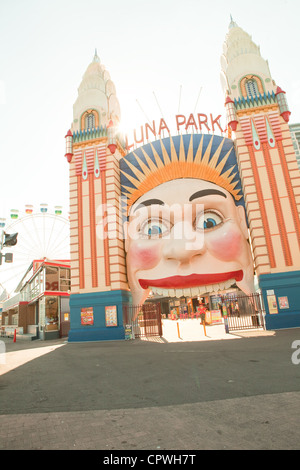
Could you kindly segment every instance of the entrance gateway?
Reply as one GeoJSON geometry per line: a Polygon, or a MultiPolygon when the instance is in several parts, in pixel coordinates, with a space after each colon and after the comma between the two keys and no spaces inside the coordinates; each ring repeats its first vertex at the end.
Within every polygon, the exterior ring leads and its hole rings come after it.
{"type": "Polygon", "coordinates": [[[128,339],[158,336],[163,336],[163,323],[165,319],[171,320],[175,322],[179,320],[191,320],[195,321],[194,327],[198,327],[199,323],[207,325],[224,325],[225,332],[259,329],[265,329],[265,311],[261,294],[256,293],[249,296],[241,295],[236,296],[233,292],[233,295],[221,296],[217,296],[220,300],[217,310],[206,310],[203,316],[201,307],[196,308],[196,311],[188,309],[186,305],[178,302],[179,307],[172,309],[170,315],[162,314],[160,303],[153,302],[145,303],[141,306],[135,306],[131,304],[124,305],[123,310],[123,319],[125,331],[125,338],[128,339]]]}
{"type": "Polygon", "coordinates": [[[186,121],[184,132],[173,135],[160,125],[160,133],[153,140],[134,149],[126,147],[125,140],[119,132],[120,110],[115,87],[96,53],[79,86],[71,130],[66,134],[67,149],[66,154],[70,171],[71,276],[70,317],[69,341],[125,339],[123,311],[126,304],[144,306],[151,295],[177,299],[210,296],[236,288],[237,294],[251,297],[260,291],[266,311],[266,329],[300,327],[300,315],[297,294],[300,284],[300,175],[288,125],[290,115],[285,94],[272,78],[268,64],[261,56],[259,48],[235,22],[231,21],[223,49],[221,73],[228,127],[226,137],[203,132],[195,119],[186,121]]]}

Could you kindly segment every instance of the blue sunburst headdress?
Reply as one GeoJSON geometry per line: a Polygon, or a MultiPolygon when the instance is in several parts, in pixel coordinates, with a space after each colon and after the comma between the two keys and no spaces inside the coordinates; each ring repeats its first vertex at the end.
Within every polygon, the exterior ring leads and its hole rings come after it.
{"type": "Polygon", "coordinates": [[[243,197],[233,141],[227,138],[202,134],[187,134],[179,136],[170,137],[147,144],[128,154],[120,160],[121,182],[121,192],[126,201],[126,209],[127,215],[130,208],[142,195],[161,184],[179,178],[194,178],[209,181],[218,185],[228,191],[233,197],[237,205],[244,204],[243,197]]]}

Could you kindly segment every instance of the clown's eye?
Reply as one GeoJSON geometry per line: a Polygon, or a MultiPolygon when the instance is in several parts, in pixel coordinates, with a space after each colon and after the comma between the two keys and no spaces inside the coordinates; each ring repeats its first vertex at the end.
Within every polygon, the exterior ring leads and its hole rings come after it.
{"type": "Polygon", "coordinates": [[[165,223],[160,220],[150,219],[141,227],[141,234],[146,237],[149,238],[159,238],[163,236],[165,234],[169,232],[169,228],[166,223],[165,223]]]}
{"type": "Polygon", "coordinates": [[[206,211],[200,215],[196,222],[196,229],[201,230],[207,230],[215,228],[223,222],[223,218],[218,214],[216,212],[210,211],[206,211]]]}

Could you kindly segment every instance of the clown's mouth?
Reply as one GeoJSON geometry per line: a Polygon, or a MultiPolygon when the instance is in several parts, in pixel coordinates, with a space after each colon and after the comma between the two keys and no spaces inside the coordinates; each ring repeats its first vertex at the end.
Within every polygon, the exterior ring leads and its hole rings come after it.
{"type": "Polygon", "coordinates": [[[229,288],[236,282],[242,281],[243,275],[243,270],[224,273],[202,274],[194,274],[186,276],[173,276],[166,278],[152,280],[140,279],[139,282],[143,289],[150,289],[155,294],[178,297],[185,296],[195,296],[210,292],[215,292],[229,288]]]}

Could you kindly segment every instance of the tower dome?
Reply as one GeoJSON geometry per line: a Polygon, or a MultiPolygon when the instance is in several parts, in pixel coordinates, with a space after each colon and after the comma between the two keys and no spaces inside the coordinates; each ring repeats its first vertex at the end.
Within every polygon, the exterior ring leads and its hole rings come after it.
{"type": "Polygon", "coordinates": [[[238,89],[240,79],[248,75],[249,74],[256,75],[262,79],[264,83],[270,84],[270,90],[265,90],[272,92],[274,87],[272,83],[268,62],[261,55],[259,46],[255,44],[250,35],[237,25],[237,23],[231,18],[230,26],[223,45],[223,53],[221,57],[221,82],[224,93],[232,94],[232,96],[236,98],[234,90],[238,89]]]}
{"type": "Polygon", "coordinates": [[[119,102],[116,96],[116,90],[109,73],[101,62],[96,50],[93,60],[87,68],[78,89],[78,96],[73,107],[73,121],[72,130],[77,131],[85,129],[89,129],[100,126],[107,126],[111,119],[116,125],[120,120],[120,109],[119,102]]]}

